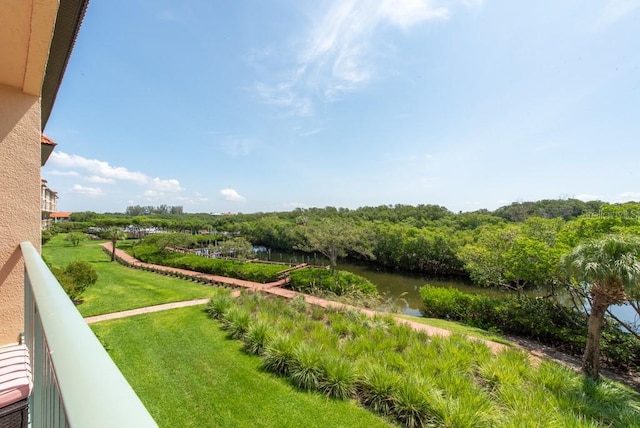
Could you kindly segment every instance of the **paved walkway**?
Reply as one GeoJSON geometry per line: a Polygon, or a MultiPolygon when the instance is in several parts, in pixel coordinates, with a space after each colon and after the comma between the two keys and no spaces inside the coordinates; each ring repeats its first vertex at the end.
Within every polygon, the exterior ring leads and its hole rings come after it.
{"type": "MultiPolygon", "coordinates": [[[[180,269],[158,265],[144,263],[132,257],[123,251],[116,249],[116,258],[135,268],[149,268],[170,273],[178,273],[195,277],[200,277],[215,282],[244,288],[254,291],[258,291],[286,298],[304,297],[305,301],[309,304],[327,308],[339,308],[359,311],[371,317],[383,315],[394,315],[362,308],[313,296],[282,288],[286,283],[285,279],[265,284],[180,269]]],[[[156,312],[175,308],[207,304],[210,299],[199,299],[187,301],[170,303],[84,318],[89,323],[121,318],[140,314],[156,312]]],[[[448,330],[427,325],[395,316],[396,322],[408,325],[415,330],[422,331],[431,336],[448,336],[453,333],[448,330]]],[[[484,343],[495,352],[510,348],[506,345],[480,338],[468,337],[469,339],[484,343]]],[[[111,243],[106,243],[102,245],[110,254],[111,250],[111,243]]],[[[241,292],[235,291],[232,295],[236,298],[241,292]]]]}

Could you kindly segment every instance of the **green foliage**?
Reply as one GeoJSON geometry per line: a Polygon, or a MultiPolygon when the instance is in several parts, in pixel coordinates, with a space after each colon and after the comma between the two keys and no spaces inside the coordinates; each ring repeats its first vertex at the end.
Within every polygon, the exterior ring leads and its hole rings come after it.
{"type": "Polygon", "coordinates": [[[50,229],[46,230],[43,230],[41,234],[41,244],[44,245],[52,239],[56,234],[56,232],[50,229]]]}
{"type": "Polygon", "coordinates": [[[356,370],[351,362],[344,358],[338,357],[325,357],[323,368],[323,380],[319,383],[319,388],[327,397],[339,399],[343,400],[351,398],[355,395],[357,388],[356,382],[358,377],[356,370]]]}
{"type": "Polygon", "coordinates": [[[600,359],[600,344],[602,327],[605,320],[605,312],[610,305],[620,304],[628,300],[630,296],[638,296],[640,292],[640,240],[636,237],[627,237],[615,235],[608,235],[596,240],[590,240],[578,246],[563,261],[568,270],[571,277],[579,284],[585,284],[591,297],[587,339],[583,363],[583,371],[594,379],[599,379],[600,359]]]}
{"type": "Polygon", "coordinates": [[[323,380],[323,352],[321,348],[311,346],[301,343],[294,348],[293,358],[289,367],[288,374],[294,385],[303,390],[318,390],[323,380]]]}
{"type": "Polygon", "coordinates": [[[335,218],[324,218],[312,223],[304,222],[298,226],[300,239],[294,248],[306,252],[319,252],[329,259],[332,271],[334,270],[338,259],[345,257],[351,253],[360,255],[364,257],[373,258],[372,246],[372,240],[368,235],[367,229],[359,228],[355,222],[337,217],[335,218]]]}
{"type": "Polygon", "coordinates": [[[67,245],[63,235],[57,235],[43,247],[43,254],[48,262],[55,266],[65,266],[73,261],[79,260],[90,261],[99,275],[99,280],[82,294],[83,304],[77,307],[83,316],[90,316],[126,310],[165,303],[189,300],[210,297],[218,292],[216,288],[201,285],[190,281],[186,281],[126,267],[118,263],[103,263],[109,260],[100,246],[91,241],[83,241],[77,248],[67,245]]]}
{"type": "Polygon", "coordinates": [[[244,259],[251,258],[255,255],[253,251],[253,247],[251,243],[244,238],[240,237],[235,237],[237,238],[232,238],[219,242],[217,246],[212,249],[215,251],[219,251],[223,257],[235,257],[244,259]]]}
{"type": "MultiPolygon", "coordinates": [[[[108,343],[110,355],[160,427],[196,427],[245,428],[249,427],[308,428],[348,427],[357,428],[389,428],[389,422],[371,414],[354,402],[327,399],[321,394],[309,394],[292,387],[287,381],[260,369],[260,358],[239,352],[237,341],[225,339],[226,332],[218,329],[200,307],[189,307],[92,324],[92,328],[102,341],[108,343]]],[[[101,263],[110,267],[114,264],[101,263]]]]}
{"type": "MultiPolygon", "coordinates": [[[[456,320],[475,327],[528,337],[551,345],[558,346],[571,354],[578,355],[583,351],[587,338],[587,318],[585,314],[566,307],[549,299],[529,297],[492,297],[466,293],[455,289],[425,286],[419,290],[425,306],[425,316],[456,320]]],[[[606,323],[603,347],[603,355],[610,366],[626,369],[640,366],[640,341],[631,334],[624,333],[613,323],[606,323]]]]}
{"type": "Polygon", "coordinates": [[[246,309],[233,305],[226,310],[221,317],[223,328],[228,331],[229,338],[236,339],[242,339],[248,330],[252,320],[251,315],[246,309]]]}
{"type": "Polygon", "coordinates": [[[263,368],[266,370],[279,375],[288,376],[294,357],[296,342],[288,335],[284,333],[277,333],[268,343],[263,354],[263,368]]]}
{"type": "Polygon", "coordinates": [[[65,240],[75,247],[77,247],[83,239],[86,239],[86,235],[82,233],[78,232],[71,232],[66,235],[65,240]]]}
{"type": "Polygon", "coordinates": [[[88,287],[96,283],[98,279],[98,274],[94,267],[89,263],[85,261],[73,261],[64,268],[52,268],[52,271],[69,297],[73,300],[77,300],[88,287]]]}
{"type": "MultiPolygon", "coordinates": [[[[147,263],[169,266],[187,270],[263,283],[272,282],[278,279],[278,275],[282,270],[282,266],[260,263],[248,262],[237,260],[218,259],[208,258],[191,254],[185,254],[174,252],[164,250],[158,246],[156,240],[149,244],[146,237],[144,242],[137,244],[132,251],[132,255],[138,259],[147,263]]],[[[161,239],[160,243],[167,242],[161,239]]]]}
{"type": "Polygon", "coordinates": [[[259,319],[251,322],[243,338],[244,344],[244,349],[248,354],[261,355],[263,354],[272,335],[271,331],[271,327],[265,320],[259,319]]]}
{"type": "Polygon", "coordinates": [[[230,295],[226,294],[218,294],[211,298],[206,307],[205,310],[212,318],[217,319],[221,319],[223,315],[233,304],[233,299],[230,295]]]}
{"type": "Polygon", "coordinates": [[[377,294],[377,288],[368,280],[358,275],[349,272],[341,271],[336,271],[332,272],[326,269],[316,268],[308,268],[291,271],[289,275],[290,279],[289,287],[294,290],[306,293],[323,292],[328,292],[340,296],[345,295],[356,294],[373,295],[377,294]]]}

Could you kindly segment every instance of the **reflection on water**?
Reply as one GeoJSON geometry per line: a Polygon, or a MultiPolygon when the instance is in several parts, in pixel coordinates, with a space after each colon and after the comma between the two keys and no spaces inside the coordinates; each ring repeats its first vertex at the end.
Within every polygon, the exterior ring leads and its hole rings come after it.
{"type": "MultiPolygon", "coordinates": [[[[421,316],[421,311],[424,307],[419,291],[421,287],[427,284],[438,287],[452,287],[465,292],[494,296],[506,295],[507,291],[481,288],[460,280],[430,277],[416,273],[399,272],[394,270],[382,268],[371,264],[340,260],[336,268],[360,275],[375,284],[380,294],[392,300],[397,300],[397,309],[407,315],[421,316]]],[[[308,255],[300,253],[289,253],[265,250],[257,253],[258,257],[264,260],[278,261],[292,263],[306,263],[325,266],[329,264],[328,259],[319,254],[308,255]]],[[[629,305],[613,306],[612,311],[617,317],[626,322],[638,322],[637,315],[629,305]]]]}
{"type": "Polygon", "coordinates": [[[438,287],[451,287],[467,292],[489,295],[504,295],[503,291],[479,288],[459,280],[430,277],[416,273],[408,273],[385,269],[368,264],[340,261],[337,268],[357,274],[366,278],[376,285],[379,293],[386,297],[399,300],[399,304],[405,306],[397,308],[407,315],[421,316],[421,310],[425,307],[419,294],[419,289],[427,284],[438,287]]]}

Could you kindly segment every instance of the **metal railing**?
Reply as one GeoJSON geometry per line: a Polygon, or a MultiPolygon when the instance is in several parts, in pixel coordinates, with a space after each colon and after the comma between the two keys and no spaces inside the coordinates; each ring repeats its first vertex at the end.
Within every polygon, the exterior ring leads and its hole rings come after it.
{"type": "Polygon", "coordinates": [[[25,341],[30,352],[34,386],[30,401],[30,423],[33,428],[78,427],[84,428],[101,427],[153,427],[157,426],[140,400],[81,316],[31,243],[25,242],[20,244],[25,264],[25,341]]]}

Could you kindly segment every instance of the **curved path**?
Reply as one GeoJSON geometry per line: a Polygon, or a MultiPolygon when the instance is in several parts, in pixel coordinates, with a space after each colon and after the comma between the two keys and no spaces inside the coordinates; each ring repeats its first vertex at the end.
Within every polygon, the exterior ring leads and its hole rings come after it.
{"type": "MultiPolygon", "coordinates": [[[[254,291],[258,291],[286,298],[304,297],[305,301],[309,304],[327,308],[339,308],[359,311],[371,317],[391,314],[379,312],[321,298],[282,288],[280,287],[286,284],[286,279],[264,284],[232,278],[208,274],[170,267],[145,263],[134,258],[122,250],[116,249],[116,258],[128,265],[135,268],[148,268],[169,273],[188,275],[192,277],[203,278],[213,282],[245,288],[254,291]]],[[[170,303],[125,311],[84,318],[89,323],[120,318],[141,314],[155,312],[182,307],[207,304],[210,299],[198,299],[187,301],[170,303]]],[[[431,326],[394,316],[396,322],[408,325],[415,330],[422,331],[432,336],[448,336],[453,333],[449,330],[431,326]]],[[[468,339],[485,343],[494,353],[511,347],[488,340],[468,336],[468,339]]],[[[107,242],[102,247],[111,255],[111,244],[107,242]]],[[[236,290],[233,295],[238,296],[240,292],[236,290]]]]}

